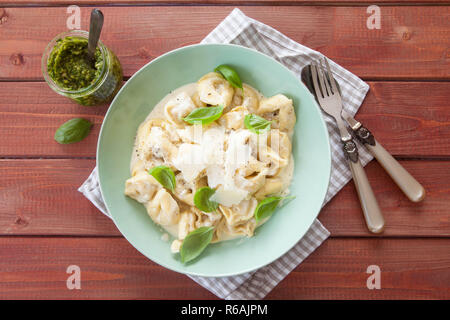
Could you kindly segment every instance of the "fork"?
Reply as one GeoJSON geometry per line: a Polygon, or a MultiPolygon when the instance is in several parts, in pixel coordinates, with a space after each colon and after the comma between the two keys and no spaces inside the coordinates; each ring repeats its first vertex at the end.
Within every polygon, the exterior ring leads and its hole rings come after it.
{"type": "MultiPolygon", "coordinates": [[[[410,201],[419,202],[425,198],[426,192],[423,186],[397,161],[376,139],[373,135],[362,123],[358,121],[343,109],[341,115],[353,131],[354,135],[378,161],[397,185],[409,199],[410,201]]],[[[310,64],[302,69],[301,79],[313,95],[315,95],[311,79],[310,64]]],[[[339,84],[336,82],[338,93],[341,94],[339,84]]],[[[331,73],[327,73],[327,80],[330,81],[331,73]]]]}
{"type": "Polygon", "coordinates": [[[359,158],[357,147],[345,125],[341,117],[342,109],[342,101],[335,81],[333,77],[327,60],[325,59],[327,70],[326,72],[320,63],[319,67],[314,61],[311,65],[311,73],[313,82],[313,86],[320,106],[325,112],[335,119],[341,136],[341,140],[343,144],[343,150],[352,173],[353,178],[367,226],[370,232],[375,233],[380,233],[384,230],[385,221],[367,177],[359,158]],[[330,84],[327,80],[327,76],[330,80],[330,84]]]}

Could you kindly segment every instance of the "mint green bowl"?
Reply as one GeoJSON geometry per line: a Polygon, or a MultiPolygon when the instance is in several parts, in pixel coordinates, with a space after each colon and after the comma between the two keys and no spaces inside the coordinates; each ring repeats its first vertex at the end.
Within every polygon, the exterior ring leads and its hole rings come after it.
{"type": "Polygon", "coordinates": [[[211,44],[187,46],[167,53],[152,61],[139,70],[122,88],[113,101],[105,117],[100,134],[97,152],[97,162],[102,193],[108,210],[121,233],[136,249],[153,261],[169,269],[182,273],[201,276],[218,277],[236,275],[251,271],[267,265],[283,255],[301,239],[317,217],[324,200],[330,176],[331,161],[328,134],[318,106],[307,89],[292,72],[273,59],[256,51],[240,46],[211,44]],[[282,93],[293,99],[297,117],[293,142],[293,154],[295,161],[295,170],[290,190],[296,198],[277,211],[268,222],[256,230],[255,236],[251,238],[233,240],[210,245],[199,258],[185,265],[170,250],[170,241],[163,241],[161,228],[153,223],[142,205],[124,195],[124,182],[130,177],[129,164],[135,136],[138,127],[157,103],[161,99],[172,90],[188,83],[194,82],[220,64],[228,64],[238,72],[242,80],[260,91],[266,96],[282,93]]]}

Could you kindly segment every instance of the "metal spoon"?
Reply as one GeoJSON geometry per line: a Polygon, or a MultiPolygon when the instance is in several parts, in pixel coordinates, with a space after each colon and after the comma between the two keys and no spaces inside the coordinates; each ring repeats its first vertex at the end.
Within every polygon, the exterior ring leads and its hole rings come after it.
{"type": "Polygon", "coordinates": [[[104,17],[101,11],[97,9],[94,9],[91,11],[90,24],[88,43],[88,56],[87,54],[88,59],[93,66],[95,65],[95,53],[100,36],[101,31],[103,25],[104,17]]]}

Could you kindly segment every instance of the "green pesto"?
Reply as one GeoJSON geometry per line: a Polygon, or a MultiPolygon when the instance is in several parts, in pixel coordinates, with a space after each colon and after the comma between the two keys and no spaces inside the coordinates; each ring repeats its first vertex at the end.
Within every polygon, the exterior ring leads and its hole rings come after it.
{"type": "Polygon", "coordinates": [[[91,65],[87,58],[87,51],[88,43],[87,39],[76,37],[66,37],[66,38],[58,40],[50,55],[48,62],[48,73],[55,83],[61,88],[70,91],[76,91],[88,87],[99,78],[104,63],[100,49],[97,47],[95,54],[95,65],[91,65]]]}
{"type": "Polygon", "coordinates": [[[112,51],[103,45],[103,54],[98,46],[96,50],[94,67],[86,60],[87,48],[87,39],[74,36],[69,36],[58,40],[49,56],[47,64],[47,70],[49,75],[59,88],[67,91],[64,95],[84,106],[92,106],[106,103],[111,101],[121,87],[123,75],[122,68],[119,61],[112,51]]]}

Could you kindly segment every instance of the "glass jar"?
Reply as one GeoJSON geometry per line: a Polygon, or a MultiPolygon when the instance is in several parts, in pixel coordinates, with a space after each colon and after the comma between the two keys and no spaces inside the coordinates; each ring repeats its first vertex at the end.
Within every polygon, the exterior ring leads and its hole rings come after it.
{"type": "MultiPolygon", "coordinates": [[[[47,46],[43,55],[41,64],[43,76],[50,87],[57,93],[71,99],[84,106],[92,106],[110,102],[118,91],[122,83],[123,74],[121,66],[119,61],[113,52],[109,49],[100,41],[98,43],[98,51],[96,55],[96,63],[95,76],[91,82],[86,86],[81,88],[71,89],[66,87],[61,83],[52,78],[51,74],[55,71],[49,72],[49,60],[52,56],[52,53],[55,48],[59,49],[58,45],[61,41],[69,37],[69,41],[76,39],[88,39],[88,32],[80,30],[72,30],[61,34],[55,37],[47,46]]],[[[81,79],[71,78],[75,81],[81,79]]]]}

